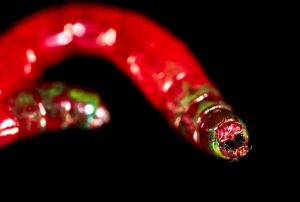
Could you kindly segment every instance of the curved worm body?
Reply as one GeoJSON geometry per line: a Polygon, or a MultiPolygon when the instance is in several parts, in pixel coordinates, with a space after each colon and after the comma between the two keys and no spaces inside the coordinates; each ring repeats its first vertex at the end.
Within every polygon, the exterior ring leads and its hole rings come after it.
{"type": "MultiPolygon", "coordinates": [[[[184,43],[169,32],[146,17],[134,12],[106,6],[89,4],[72,4],[64,6],[53,8],[39,12],[17,24],[1,36],[0,41],[0,100],[2,101],[0,115],[0,146],[7,142],[11,142],[21,136],[26,137],[44,130],[62,128],[73,125],[85,123],[89,126],[93,126],[92,122],[99,119],[96,115],[96,109],[100,108],[105,112],[101,122],[94,126],[100,125],[108,120],[107,110],[98,103],[93,105],[92,118],[88,120],[86,114],[72,105],[72,110],[76,112],[71,122],[65,121],[71,113],[65,111],[62,102],[69,103],[76,103],[81,106],[91,106],[91,100],[82,101],[71,96],[70,89],[63,84],[47,84],[17,93],[36,81],[46,68],[56,64],[64,59],[78,54],[98,56],[109,60],[134,82],[138,88],[147,98],[152,105],[164,115],[169,123],[188,141],[197,147],[219,158],[234,160],[245,155],[248,151],[248,134],[244,124],[232,111],[231,107],[223,101],[221,95],[213,83],[209,80],[200,64],[184,43]],[[28,127],[29,116],[24,115],[20,118],[18,112],[20,96],[25,100],[31,97],[34,103],[20,105],[23,111],[32,105],[37,108],[39,119],[35,127],[28,127]],[[53,88],[61,88],[62,100],[49,93],[53,88]],[[19,128],[14,133],[4,132],[13,127],[19,128]],[[8,118],[14,121],[9,124],[3,124],[8,118]],[[51,118],[50,113],[60,111],[61,112],[51,118]],[[43,116],[41,108],[45,108],[43,116]],[[27,130],[20,130],[21,126],[27,130]]],[[[89,93],[82,90],[82,94],[89,93]]]]}

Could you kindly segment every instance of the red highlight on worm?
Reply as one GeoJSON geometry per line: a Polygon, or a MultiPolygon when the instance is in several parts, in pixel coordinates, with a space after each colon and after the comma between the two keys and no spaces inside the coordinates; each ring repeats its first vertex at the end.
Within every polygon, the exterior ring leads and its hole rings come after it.
{"type": "Polygon", "coordinates": [[[79,54],[97,56],[109,60],[135,83],[138,88],[154,107],[161,112],[166,119],[183,138],[202,150],[222,159],[235,160],[243,156],[249,151],[248,140],[248,134],[245,124],[233,113],[231,108],[224,100],[214,84],[206,75],[204,69],[185,44],[164,28],[141,14],[128,10],[95,4],[71,4],[41,11],[19,22],[0,37],[0,146],[6,145],[20,138],[26,138],[44,131],[61,129],[73,126],[87,129],[99,127],[108,121],[108,112],[96,94],[61,83],[37,84],[33,85],[45,69],[58,63],[68,57],[79,54]]]}

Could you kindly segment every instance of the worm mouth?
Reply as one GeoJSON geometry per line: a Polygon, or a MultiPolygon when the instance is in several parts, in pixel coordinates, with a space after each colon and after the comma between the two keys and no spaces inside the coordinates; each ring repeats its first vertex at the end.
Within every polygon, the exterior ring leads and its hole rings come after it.
{"type": "Polygon", "coordinates": [[[229,159],[236,160],[241,157],[245,156],[248,153],[249,149],[248,141],[245,139],[241,133],[237,133],[239,134],[234,135],[234,137],[223,142],[219,144],[220,150],[224,156],[228,157],[229,159]]]}
{"type": "Polygon", "coordinates": [[[236,160],[246,155],[249,151],[249,146],[248,142],[249,138],[248,136],[248,132],[245,125],[242,120],[235,115],[231,112],[224,113],[224,112],[220,114],[219,115],[223,118],[221,118],[217,121],[218,123],[216,127],[215,128],[215,132],[216,140],[218,143],[218,149],[221,154],[222,157],[226,159],[232,160],[236,160]]]}
{"type": "Polygon", "coordinates": [[[236,160],[244,156],[249,152],[250,148],[248,143],[249,139],[248,132],[245,125],[243,121],[231,111],[226,109],[216,109],[206,114],[205,114],[199,123],[199,132],[202,136],[201,137],[202,142],[207,142],[204,146],[210,154],[222,159],[231,160],[236,160]]]}

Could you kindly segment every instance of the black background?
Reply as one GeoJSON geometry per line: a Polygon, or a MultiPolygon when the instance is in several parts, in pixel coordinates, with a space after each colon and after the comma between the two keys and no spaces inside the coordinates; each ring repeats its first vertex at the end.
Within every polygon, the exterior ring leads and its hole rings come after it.
{"type": "MultiPolygon", "coordinates": [[[[73,186],[80,188],[95,183],[94,187],[106,186],[111,190],[119,190],[128,187],[131,182],[134,186],[132,193],[139,187],[149,195],[153,194],[156,188],[174,187],[181,189],[192,185],[198,192],[191,191],[191,195],[201,196],[203,186],[213,190],[223,189],[232,191],[241,188],[242,192],[252,193],[265,192],[265,190],[257,187],[277,186],[279,180],[288,178],[281,167],[288,168],[292,166],[278,145],[278,140],[281,136],[278,130],[272,130],[278,122],[270,121],[269,117],[276,116],[273,112],[271,99],[277,94],[272,92],[273,85],[269,80],[271,68],[266,59],[267,34],[266,30],[272,21],[264,15],[269,9],[259,4],[246,4],[212,3],[192,1],[171,2],[154,0],[130,0],[126,1],[104,0],[102,2],[140,11],[149,16],[172,31],[176,35],[186,42],[202,63],[211,79],[215,82],[227,100],[246,123],[249,129],[253,150],[244,158],[234,163],[216,159],[194,148],[181,139],[168,125],[157,111],[156,112],[137,90],[130,81],[108,62],[100,59],[84,57],[69,59],[47,71],[44,78],[48,80],[62,80],[90,87],[99,91],[111,112],[112,122],[99,130],[89,131],[71,130],[45,134],[33,139],[16,143],[0,151],[0,168],[13,171],[13,176],[22,177],[26,176],[26,181],[37,180],[43,182],[52,181],[64,187],[73,186]],[[143,188],[154,182],[151,189],[143,188]],[[103,67],[95,73],[98,66],[103,67]]],[[[35,11],[45,7],[71,1],[11,1],[11,4],[1,7],[0,31],[4,31],[16,21],[35,11]]]]}

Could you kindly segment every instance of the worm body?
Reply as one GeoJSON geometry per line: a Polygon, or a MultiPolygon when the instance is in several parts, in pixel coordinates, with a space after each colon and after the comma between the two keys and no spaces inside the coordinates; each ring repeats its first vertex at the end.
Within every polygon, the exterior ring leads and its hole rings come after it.
{"type": "MultiPolygon", "coordinates": [[[[1,102],[0,121],[0,146],[12,142],[21,136],[26,137],[47,130],[53,130],[74,125],[85,125],[88,129],[99,126],[108,121],[108,113],[100,103],[94,104],[96,99],[78,100],[71,96],[72,88],[60,83],[38,85],[34,87],[25,87],[33,85],[45,69],[58,63],[66,58],[80,54],[97,56],[109,60],[135,83],[138,88],[149,101],[184,138],[197,147],[219,158],[234,160],[245,155],[248,151],[248,135],[245,124],[232,112],[231,107],[223,101],[221,94],[206,75],[203,68],[185,44],[164,28],[142,15],[135,12],[96,4],[72,4],[41,11],[18,23],[0,37],[0,98],[1,102]],[[36,109],[36,113],[39,118],[35,121],[27,115],[21,116],[16,108],[26,111],[30,106],[36,109]],[[79,106],[83,107],[93,105],[92,118],[85,114],[84,109],[81,113],[79,106]],[[31,97],[32,103],[18,104],[21,96],[25,100],[31,97]],[[59,99],[48,92],[60,89],[62,94],[58,94],[59,99]],[[96,116],[96,109],[103,109],[102,117],[96,116]],[[73,106],[67,112],[63,103],[69,103],[73,106]],[[18,128],[15,133],[2,132],[12,128],[18,128]],[[8,119],[15,120],[8,125],[2,124],[8,119]],[[36,127],[28,127],[29,123],[35,123],[36,127]],[[43,116],[41,108],[45,108],[43,116]],[[70,116],[70,110],[75,113],[70,116]],[[66,121],[68,115],[70,119],[66,121]]],[[[87,92],[82,90],[82,94],[90,94],[86,97],[96,97],[87,92]]]]}

